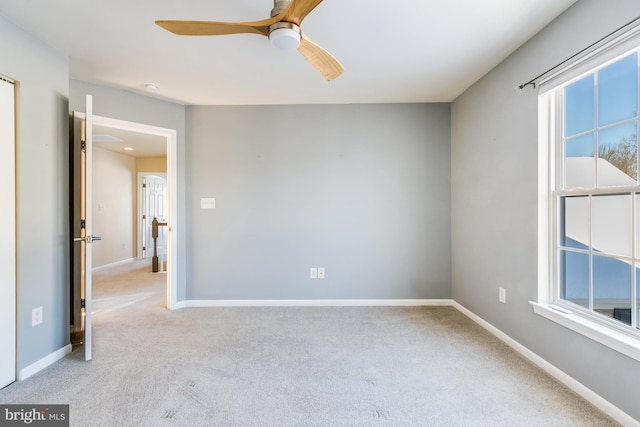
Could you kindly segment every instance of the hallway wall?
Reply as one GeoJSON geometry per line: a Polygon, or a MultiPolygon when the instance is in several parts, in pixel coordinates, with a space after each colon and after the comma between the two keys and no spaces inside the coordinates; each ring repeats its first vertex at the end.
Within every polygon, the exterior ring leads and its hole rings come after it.
{"type": "Polygon", "coordinates": [[[93,204],[92,208],[93,220],[93,233],[97,236],[102,236],[102,240],[93,245],[93,268],[99,267],[131,259],[136,256],[135,246],[136,242],[135,225],[137,214],[137,203],[136,196],[137,174],[136,159],[130,156],[117,153],[94,146],[93,157],[93,204]]]}

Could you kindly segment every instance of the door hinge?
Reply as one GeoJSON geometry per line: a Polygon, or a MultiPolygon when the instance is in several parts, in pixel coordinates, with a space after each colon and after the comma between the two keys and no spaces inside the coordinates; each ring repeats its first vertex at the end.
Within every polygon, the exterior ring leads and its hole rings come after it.
{"type": "Polygon", "coordinates": [[[81,141],[80,146],[80,150],[82,151],[86,151],[86,141],[82,140],[84,141],[81,141]]]}
{"type": "Polygon", "coordinates": [[[146,183],[143,183],[142,186],[144,188],[146,188],[146,183]]]}
{"type": "Polygon", "coordinates": [[[81,219],[80,222],[80,227],[81,229],[85,229],[86,227],[86,221],[85,219],[81,219]]]}
{"type": "Polygon", "coordinates": [[[146,246],[143,246],[142,249],[144,251],[146,251],[146,246]]]}
{"type": "Polygon", "coordinates": [[[81,308],[86,308],[86,301],[83,297],[80,301],[81,305],[81,308]]]}
{"type": "Polygon", "coordinates": [[[143,215],[142,218],[144,220],[146,220],[146,215],[143,215]]]}

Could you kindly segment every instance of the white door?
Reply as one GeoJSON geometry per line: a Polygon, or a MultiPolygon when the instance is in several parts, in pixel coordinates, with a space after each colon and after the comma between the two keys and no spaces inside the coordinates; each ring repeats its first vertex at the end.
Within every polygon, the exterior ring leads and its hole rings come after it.
{"type": "MultiPolygon", "coordinates": [[[[144,243],[143,252],[143,258],[149,258],[154,256],[154,243],[152,229],[153,218],[157,218],[158,222],[163,223],[167,221],[166,205],[167,179],[166,174],[154,174],[143,176],[143,239],[144,243]]],[[[161,257],[162,261],[166,260],[166,225],[159,228],[159,237],[156,242],[158,251],[157,256],[161,257]]]]}
{"type": "Polygon", "coordinates": [[[92,214],[91,210],[92,202],[92,132],[93,120],[91,95],[86,96],[86,113],[74,113],[74,206],[75,204],[73,225],[74,233],[74,294],[79,297],[75,304],[79,307],[75,311],[78,315],[74,322],[82,335],[82,341],[84,345],[85,360],[91,360],[92,356],[92,254],[92,242],[100,239],[92,235],[92,214]]]}
{"type": "Polygon", "coordinates": [[[15,381],[16,375],[16,286],[15,263],[15,146],[14,84],[0,78],[0,388],[15,381]]]}

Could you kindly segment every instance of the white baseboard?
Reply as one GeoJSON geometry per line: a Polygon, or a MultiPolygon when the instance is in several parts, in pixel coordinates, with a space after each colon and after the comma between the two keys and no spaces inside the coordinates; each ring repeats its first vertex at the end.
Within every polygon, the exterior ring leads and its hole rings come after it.
{"type": "Polygon", "coordinates": [[[100,271],[117,266],[126,264],[131,263],[137,260],[137,258],[131,258],[127,259],[108,264],[100,266],[94,267],[92,268],[92,272],[96,272],[100,271]]]}
{"type": "Polygon", "coordinates": [[[589,402],[618,422],[625,426],[631,427],[633,426],[640,427],[640,422],[629,415],[584,385],[516,341],[463,306],[455,301],[452,302],[453,307],[494,335],[530,361],[589,402]]]}
{"type": "Polygon", "coordinates": [[[353,299],[341,300],[335,299],[313,300],[266,300],[191,300],[181,301],[176,304],[176,308],[195,307],[302,307],[351,306],[451,306],[454,300],[448,299],[353,299]]]}
{"type": "Polygon", "coordinates": [[[28,378],[66,356],[67,354],[71,353],[72,349],[72,344],[67,345],[37,361],[30,365],[19,371],[18,378],[19,381],[22,381],[28,378]]]}

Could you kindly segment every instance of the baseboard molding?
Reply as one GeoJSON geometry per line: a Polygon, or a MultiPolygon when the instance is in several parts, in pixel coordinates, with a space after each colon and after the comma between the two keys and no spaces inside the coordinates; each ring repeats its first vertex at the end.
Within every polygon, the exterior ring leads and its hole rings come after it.
{"type": "Polygon", "coordinates": [[[30,365],[19,371],[18,378],[19,381],[22,381],[28,378],[49,366],[64,357],[72,351],[72,346],[73,345],[69,344],[65,346],[30,365]]]}
{"type": "Polygon", "coordinates": [[[105,265],[92,268],[92,272],[97,272],[117,266],[126,264],[134,262],[137,258],[130,258],[128,259],[127,259],[108,264],[105,265]]]}
{"type": "Polygon", "coordinates": [[[176,308],[215,307],[316,307],[339,306],[451,306],[454,300],[448,299],[352,299],[342,300],[334,299],[312,300],[270,300],[266,299],[264,300],[189,300],[181,301],[176,304],[176,308]]]}
{"type": "Polygon", "coordinates": [[[578,381],[516,341],[460,304],[453,300],[452,306],[491,333],[547,373],[585,399],[609,416],[618,422],[625,426],[640,426],[640,422],[623,411],[578,381]]]}

